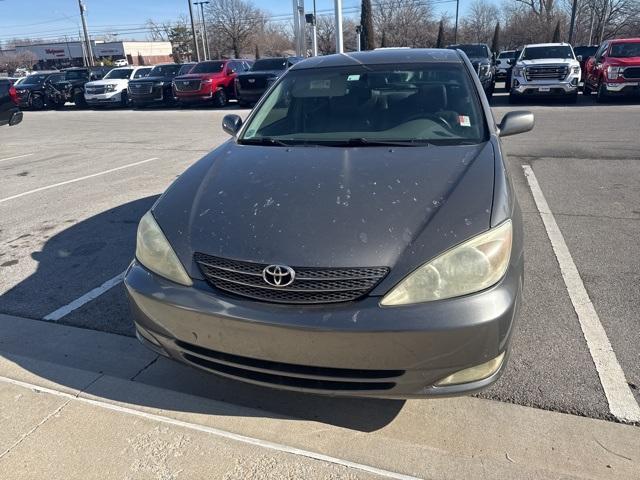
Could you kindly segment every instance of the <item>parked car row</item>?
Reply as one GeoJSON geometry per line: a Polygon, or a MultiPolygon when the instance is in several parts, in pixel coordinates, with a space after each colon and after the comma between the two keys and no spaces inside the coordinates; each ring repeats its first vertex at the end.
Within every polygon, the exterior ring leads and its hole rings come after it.
{"type": "Polygon", "coordinates": [[[505,70],[506,88],[509,92],[510,101],[514,102],[523,97],[547,97],[552,96],[568,98],[570,102],[575,102],[582,82],[584,95],[597,94],[596,101],[601,102],[615,96],[640,95],[640,38],[606,40],[599,46],[581,46],[574,49],[567,43],[530,44],[519,50],[503,52],[510,67],[505,70]]]}

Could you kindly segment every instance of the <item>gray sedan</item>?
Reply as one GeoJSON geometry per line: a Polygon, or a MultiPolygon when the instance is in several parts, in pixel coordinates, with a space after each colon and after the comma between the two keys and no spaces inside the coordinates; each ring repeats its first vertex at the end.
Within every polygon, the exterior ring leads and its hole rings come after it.
{"type": "Polygon", "coordinates": [[[464,394],[484,388],[499,378],[506,365],[513,328],[521,302],[524,254],[521,215],[505,165],[500,137],[531,130],[534,116],[528,112],[510,112],[496,125],[480,83],[468,59],[457,51],[402,49],[317,57],[296,64],[270,88],[244,123],[237,115],[226,115],[222,127],[233,137],[185,171],[140,221],[135,258],[124,278],[132,306],[138,339],[156,352],[212,373],[265,386],[325,394],[401,398],[464,394]]]}

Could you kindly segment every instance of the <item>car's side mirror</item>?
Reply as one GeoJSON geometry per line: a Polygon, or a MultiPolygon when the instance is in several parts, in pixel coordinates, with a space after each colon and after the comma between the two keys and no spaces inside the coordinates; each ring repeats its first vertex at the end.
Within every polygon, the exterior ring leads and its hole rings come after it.
{"type": "Polygon", "coordinates": [[[583,58],[583,56],[582,55],[578,55],[576,58],[578,62],[582,62],[583,58]]]}
{"type": "Polygon", "coordinates": [[[242,124],[242,120],[240,116],[233,114],[228,114],[223,117],[222,123],[222,127],[224,131],[230,135],[235,136],[241,128],[242,124]]]}
{"type": "Polygon", "coordinates": [[[500,138],[526,132],[532,130],[534,126],[534,116],[532,112],[526,111],[513,111],[506,114],[498,126],[500,138]]]}
{"type": "Polygon", "coordinates": [[[508,59],[507,61],[508,65],[514,65],[515,63],[515,59],[508,59]]]}

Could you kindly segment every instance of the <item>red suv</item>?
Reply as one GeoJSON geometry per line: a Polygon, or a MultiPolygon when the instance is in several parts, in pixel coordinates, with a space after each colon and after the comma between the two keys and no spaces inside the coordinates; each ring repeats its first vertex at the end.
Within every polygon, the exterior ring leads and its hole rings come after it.
{"type": "Polygon", "coordinates": [[[599,47],[594,56],[587,61],[584,76],[584,93],[597,92],[597,101],[601,102],[614,95],[640,95],[640,38],[631,38],[629,39],[616,39],[603,42],[599,47]]]}
{"type": "Polygon", "coordinates": [[[218,107],[226,106],[229,98],[234,98],[234,80],[237,74],[250,69],[251,61],[235,59],[233,60],[220,60],[204,61],[196,64],[188,74],[173,78],[173,85],[174,95],[181,104],[211,102],[218,107]]]}

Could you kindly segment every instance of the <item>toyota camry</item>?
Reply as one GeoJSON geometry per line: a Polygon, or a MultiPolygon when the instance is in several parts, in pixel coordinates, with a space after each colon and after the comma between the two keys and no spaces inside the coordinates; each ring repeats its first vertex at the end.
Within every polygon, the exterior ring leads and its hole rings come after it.
{"type": "Polygon", "coordinates": [[[225,115],[222,127],[232,137],[185,171],[139,221],[136,253],[125,279],[139,341],[159,353],[208,372],[261,385],[322,394],[402,398],[463,394],[482,389],[498,379],[505,367],[522,293],[524,252],[521,216],[507,168],[501,137],[533,129],[533,114],[521,111],[509,112],[496,124],[479,79],[465,55],[458,50],[398,49],[315,57],[296,64],[272,85],[245,121],[235,115],[225,115]]]}

